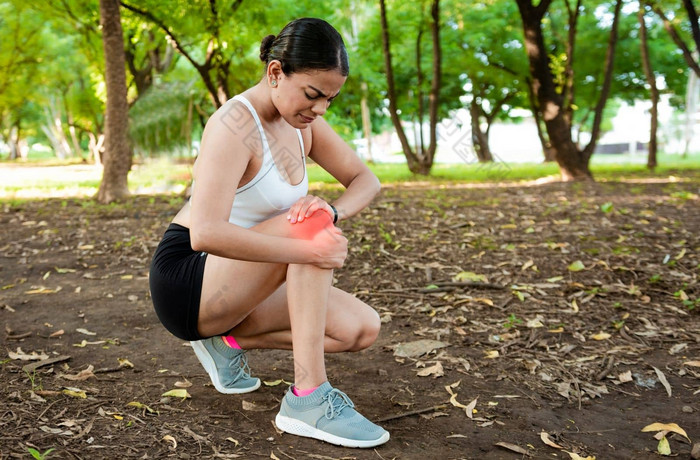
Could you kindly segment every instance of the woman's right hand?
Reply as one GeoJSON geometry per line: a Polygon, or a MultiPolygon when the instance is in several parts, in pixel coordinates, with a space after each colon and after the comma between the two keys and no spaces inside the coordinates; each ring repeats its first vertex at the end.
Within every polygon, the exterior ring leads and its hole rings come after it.
{"type": "Polygon", "coordinates": [[[342,230],[331,224],[326,226],[313,237],[310,241],[312,248],[314,259],[311,263],[319,268],[330,269],[341,268],[343,265],[348,253],[348,240],[342,234],[342,230]]]}

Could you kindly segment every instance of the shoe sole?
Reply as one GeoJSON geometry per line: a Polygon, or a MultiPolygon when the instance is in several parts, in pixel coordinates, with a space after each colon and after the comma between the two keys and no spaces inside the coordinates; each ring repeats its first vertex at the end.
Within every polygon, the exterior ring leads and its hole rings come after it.
{"type": "Polygon", "coordinates": [[[390,439],[390,435],[387,431],[379,438],[375,440],[357,440],[340,437],[323,431],[313,427],[299,420],[277,414],[275,421],[277,427],[281,430],[290,434],[317,439],[323,441],[333,444],[345,447],[360,448],[371,448],[385,443],[390,439]]]}
{"type": "Polygon", "coordinates": [[[219,382],[215,362],[206,348],[200,341],[191,341],[190,343],[198,359],[208,374],[216,390],[223,394],[239,394],[251,392],[257,390],[261,385],[260,379],[256,379],[256,384],[253,386],[245,388],[226,388],[219,382]]]}

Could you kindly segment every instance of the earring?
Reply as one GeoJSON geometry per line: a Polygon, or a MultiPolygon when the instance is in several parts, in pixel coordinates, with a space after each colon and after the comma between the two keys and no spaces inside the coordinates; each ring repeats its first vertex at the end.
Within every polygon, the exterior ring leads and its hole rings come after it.
{"type": "Polygon", "coordinates": [[[271,82],[271,86],[275,87],[277,85],[277,81],[276,80],[272,80],[271,82]]]}

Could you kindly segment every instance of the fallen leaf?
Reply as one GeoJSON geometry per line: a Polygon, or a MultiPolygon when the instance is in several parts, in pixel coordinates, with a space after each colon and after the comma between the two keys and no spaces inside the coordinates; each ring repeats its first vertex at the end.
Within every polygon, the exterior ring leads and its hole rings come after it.
{"type": "Polygon", "coordinates": [[[119,366],[119,367],[130,368],[134,368],[134,365],[128,359],[124,358],[118,358],[119,366]]]}
{"type": "Polygon", "coordinates": [[[257,404],[256,403],[243,400],[242,402],[242,406],[243,410],[251,411],[260,412],[268,411],[274,409],[275,406],[272,406],[268,407],[257,404]]]}
{"type": "Polygon", "coordinates": [[[416,358],[429,353],[435,350],[449,346],[449,344],[441,341],[426,339],[398,344],[394,348],[394,355],[398,357],[411,358],[416,358]]]}
{"type": "Polygon", "coordinates": [[[500,355],[498,350],[492,350],[488,351],[485,351],[485,358],[490,359],[498,358],[499,356],[500,355]]]}
{"type": "Polygon", "coordinates": [[[166,435],[161,439],[172,444],[172,448],[175,449],[176,449],[177,445],[177,441],[176,440],[173,436],[169,435],[166,435]]]}
{"type": "Polygon", "coordinates": [[[525,449],[518,446],[517,445],[505,442],[499,442],[495,444],[495,445],[512,451],[523,455],[529,456],[533,455],[525,449]]]}
{"type": "Polygon", "coordinates": [[[275,452],[271,452],[270,457],[273,460],[281,460],[273,453],[275,452]]]}
{"type": "Polygon", "coordinates": [[[231,437],[226,438],[227,441],[234,443],[234,447],[238,447],[240,443],[239,442],[239,441],[231,437]]]}
{"type": "Polygon", "coordinates": [[[93,336],[98,335],[94,332],[92,332],[84,328],[79,328],[75,331],[85,335],[93,336]]]}
{"type": "Polygon", "coordinates": [[[571,302],[572,309],[574,313],[578,313],[579,311],[579,307],[576,301],[576,299],[573,299],[571,302]]]}
{"type": "Polygon", "coordinates": [[[461,281],[474,282],[484,282],[484,283],[488,282],[486,276],[482,274],[477,274],[473,272],[467,271],[463,271],[454,276],[453,280],[457,282],[461,281]]]}
{"type": "Polygon", "coordinates": [[[671,455],[671,451],[669,443],[666,437],[664,435],[659,441],[657,448],[657,450],[660,455],[667,456],[671,455]]]}
{"type": "Polygon", "coordinates": [[[267,386],[277,386],[283,383],[290,385],[293,383],[289,382],[288,382],[282,379],[276,379],[278,380],[270,381],[263,381],[263,383],[267,386]]]}
{"type": "Polygon", "coordinates": [[[625,383],[633,381],[631,370],[629,370],[620,374],[619,374],[618,378],[621,383],[625,383]]]}
{"type": "Polygon", "coordinates": [[[674,432],[683,436],[689,440],[687,433],[680,426],[675,423],[670,423],[666,424],[657,422],[646,426],[640,431],[644,432],[648,432],[669,431],[674,432]]]}
{"type": "Polygon", "coordinates": [[[597,334],[591,336],[590,338],[594,340],[600,341],[608,339],[611,337],[611,334],[607,333],[601,331],[597,334]]]}
{"type": "Polygon", "coordinates": [[[188,388],[192,386],[192,383],[186,380],[184,381],[176,381],[173,385],[177,388],[188,388]]]}
{"type": "Polygon", "coordinates": [[[41,354],[34,352],[30,354],[23,352],[19,346],[16,351],[17,352],[8,351],[8,357],[13,360],[30,361],[39,361],[44,360],[49,358],[49,356],[42,352],[41,354]]]}
{"type": "Polygon", "coordinates": [[[59,374],[59,377],[63,378],[67,380],[77,381],[81,381],[86,380],[90,378],[96,378],[95,374],[91,371],[93,371],[95,366],[89,365],[88,368],[83,370],[78,373],[73,375],[67,374],[59,374]]]}
{"type": "Polygon", "coordinates": [[[666,390],[669,397],[673,396],[672,395],[672,391],[671,387],[664,374],[661,370],[653,366],[652,366],[659,380],[662,384],[666,390]]]}
{"type": "Polygon", "coordinates": [[[432,376],[435,378],[440,377],[444,375],[444,371],[441,362],[437,362],[436,364],[430,367],[420,370],[416,375],[422,377],[432,376]]]}
{"type": "Polygon", "coordinates": [[[540,435],[542,442],[551,447],[559,449],[563,449],[563,447],[557,444],[553,441],[550,438],[548,433],[544,431],[542,431],[540,435]]]}
{"type": "Polygon", "coordinates": [[[688,361],[683,363],[683,365],[688,366],[696,367],[700,367],[700,360],[696,361],[688,361]]]}
{"type": "Polygon", "coordinates": [[[137,401],[132,401],[127,404],[127,406],[134,407],[145,410],[149,413],[158,413],[157,411],[142,403],[137,401]]]}
{"type": "Polygon", "coordinates": [[[173,397],[180,398],[184,399],[191,398],[191,396],[187,391],[186,389],[177,389],[173,390],[170,390],[162,394],[162,396],[167,397],[173,397]]]}
{"type": "Polygon", "coordinates": [[[571,264],[567,267],[569,271],[574,272],[585,270],[585,266],[579,259],[571,264]]]}
{"type": "Polygon", "coordinates": [[[66,332],[62,329],[57,331],[56,331],[50,334],[49,337],[54,338],[52,337],[57,337],[62,335],[66,332]]]}
{"type": "Polygon", "coordinates": [[[472,419],[475,412],[475,408],[478,398],[478,396],[470,402],[465,408],[466,416],[467,414],[468,418],[472,419]]]}
{"type": "Polygon", "coordinates": [[[86,392],[82,390],[78,389],[66,389],[62,390],[62,393],[69,396],[77,398],[86,399],[87,397],[86,392]]]}
{"type": "Polygon", "coordinates": [[[582,457],[576,453],[564,451],[570,455],[571,460],[596,460],[595,456],[592,456],[582,457]]]}
{"type": "Polygon", "coordinates": [[[89,342],[85,340],[82,340],[81,343],[77,344],[73,344],[74,347],[78,347],[83,348],[87,346],[88,345],[99,345],[107,343],[106,341],[97,341],[89,342]]]}

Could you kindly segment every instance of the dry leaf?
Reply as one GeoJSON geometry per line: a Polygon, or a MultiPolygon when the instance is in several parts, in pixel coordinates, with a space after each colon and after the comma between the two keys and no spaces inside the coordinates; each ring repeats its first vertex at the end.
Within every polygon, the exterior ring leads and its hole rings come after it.
{"type": "Polygon", "coordinates": [[[611,334],[607,333],[601,331],[597,334],[591,336],[590,338],[594,340],[600,341],[608,339],[611,337],[611,334]]]}
{"type": "Polygon", "coordinates": [[[432,376],[435,378],[440,377],[444,375],[444,371],[441,362],[437,362],[436,364],[430,367],[420,370],[416,375],[422,377],[432,376]]]}
{"type": "Polygon", "coordinates": [[[512,451],[523,455],[529,456],[533,455],[525,449],[518,446],[517,445],[505,442],[499,442],[495,444],[495,445],[512,451]]]}
{"type": "Polygon", "coordinates": [[[75,331],[85,335],[93,336],[98,335],[94,332],[92,332],[84,328],[79,328],[75,331]]]}
{"type": "Polygon", "coordinates": [[[475,408],[478,398],[478,396],[468,404],[465,408],[466,415],[471,419],[473,418],[473,413],[475,412],[475,408]]]}
{"type": "Polygon", "coordinates": [[[119,366],[120,367],[130,368],[134,368],[134,366],[128,359],[124,358],[118,358],[119,366]]]}
{"type": "Polygon", "coordinates": [[[77,398],[86,399],[87,397],[86,392],[82,390],[78,389],[66,389],[62,390],[62,393],[69,396],[77,398]]]}
{"type": "Polygon", "coordinates": [[[267,407],[256,404],[256,403],[243,400],[242,403],[242,407],[244,410],[251,411],[260,412],[272,410],[275,406],[267,407]]]}
{"type": "Polygon", "coordinates": [[[275,452],[271,452],[270,457],[273,460],[281,460],[273,453],[275,452]]]}
{"type": "Polygon", "coordinates": [[[675,423],[670,423],[666,424],[657,422],[646,426],[640,431],[645,432],[650,432],[667,431],[674,432],[683,436],[689,440],[687,433],[680,426],[675,423]]]}
{"type": "Polygon", "coordinates": [[[449,344],[441,341],[426,339],[399,344],[394,347],[394,355],[398,357],[411,358],[416,358],[429,353],[436,349],[447,347],[449,344]]]}
{"type": "Polygon", "coordinates": [[[696,367],[700,367],[700,360],[696,361],[688,361],[683,363],[683,365],[688,366],[696,367]]]}
{"type": "Polygon", "coordinates": [[[191,396],[187,391],[186,389],[174,389],[176,390],[171,390],[166,392],[162,394],[162,396],[167,397],[173,397],[180,398],[184,399],[191,398],[191,396]]]}
{"type": "Polygon", "coordinates": [[[177,445],[177,441],[176,440],[173,436],[169,435],[164,435],[166,436],[163,436],[162,440],[169,442],[172,444],[172,449],[176,449],[177,445]]]}
{"type": "Polygon", "coordinates": [[[74,375],[64,374],[59,374],[59,377],[69,380],[76,381],[81,381],[86,380],[90,378],[96,378],[95,374],[91,371],[93,371],[95,366],[89,365],[87,369],[83,370],[78,373],[74,375]]]}
{"type": "Polygon", "coordinates": [[[192,383],[187,380],[183,381],[176,381],[173,385],[177,388],[188,388],[192,386],[192,383]]]}
{"type": "Polygon", "coordinates": [[[625,383],[633,381],[631,370],[629,370],[620,374],[619,374],[618,378],[621,383],[625,383]]]}
{"type": "Polygon", "coordinates": [[[550,438],[548,433],[544,431],[542,431],[540,435],[542,442],[551,447],[558,449],[563,449],[563,447],[557,444],[553,441],[550,438]]]}
{"type": "Polygon", "coordinates": [[[227,441],[234,443],[234,447],[238,447],[240,443],[239,442],[239,441],[231,437],[226,438],[227,441]]]}
{"type": "Polygon", "coordinates": [[[496,350],[485,351],[485,358],[490,359],[498,358],[499,356],[499,352],[500,351],[496,350]]]}
{"type": "Polygon", "coordinates": [[[52,337],[57,337],[62,335],[66,332],[62,329],[57,331],[56,331],[50,334],[49,337],[54,338],[52,337]]]}
{"type": "Polygon", "coordinates": [[[22,351],[22,350],[19,346],[16,351],[17,352],[8,351],[8,357],[13,360],[30,361],[38,361],[45,360],[49,358],[49,356],[42,352],[41,354],[32,351],[30,355],[22,351]]]}
{"type": "Polygon", "coordinates": [[[665,388],[669,397],[673,396],[672,395],[672,389],[663,372],[657,368],[653,366],[652,366],[659,380],[665,388]]]}
{"type": "Polygon", "coordinates": [[[582,457],[579,455],[575,453],[571,452],[568,452],[564,451],[570,455],[571,460],[596,460],[595,456],[592,456],[582,457]]]}

